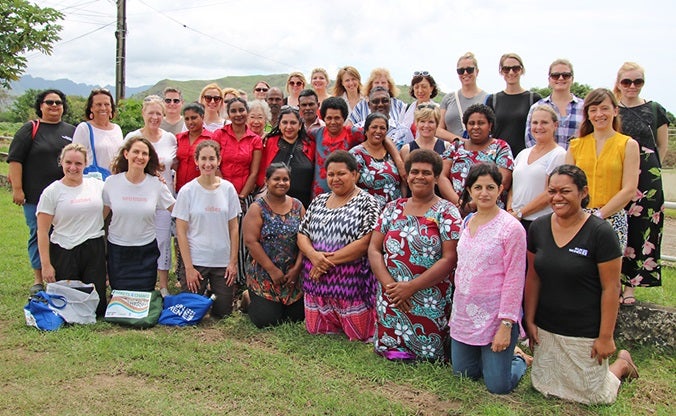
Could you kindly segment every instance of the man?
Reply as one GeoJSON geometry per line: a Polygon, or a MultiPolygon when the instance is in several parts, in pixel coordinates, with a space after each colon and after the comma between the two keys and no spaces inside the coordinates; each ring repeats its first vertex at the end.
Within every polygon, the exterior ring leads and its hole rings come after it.
{"type": "Polygon", "coordinates": [[[318,115],[319,101],[316,92],[310,89],[303,89],[299,95],[299,100],[300,114],[304,121],[305,130],[308,131],[325,125],[324,121],[320,119],[318,115]]]}
{"type": "Polygon", "coordinates": [[[163,94],[165,105],[165,112],[166,114],[161,123],[160,128],[175,135],[179,133],[187,130],[181,114],[181,111],[184,101],[180,90],[173,87],[168,87],[164,89],[163,94]]]}
{"type": "Polygon", "coordinates": [[[282,92],[280,88],[276,87],[271,87],[268,91],[266,95],[266,101],[271,111],[272,117],[270,122],[273,127],[277,126],[279,120],[279,116],[283,102],[284,97],[282,92]]]}
{"type": "MultiPolygon", "coordinates": [[[[376,86],[369,91],[368,104],[370,113],[374,113],[377,112],[389,116],[387,136],[392,140],[397,149],[401,149],[406,144],[414,140],[411,130],[393,119],[390,114],[390,110],[392,101],[389,90],[382,86],[376,86]]],[[[357,124],[358,127],[363,128],[365,120],[357,124]]]]}

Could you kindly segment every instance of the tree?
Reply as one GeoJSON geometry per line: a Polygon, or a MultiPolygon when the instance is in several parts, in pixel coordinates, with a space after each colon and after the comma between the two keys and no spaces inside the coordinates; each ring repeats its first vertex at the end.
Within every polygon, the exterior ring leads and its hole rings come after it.
{"type": "Polygon", "coordinates": [[[21,96],[17,97],[10,108],[12,120],[14,122],[25,122],[36,117],[34,106],[37,96],[41,91],[34,89],[27,89],[21,96]]]}
{"type": "MultiPolygon", "coordinates": [[[[586,84],[581,84],[577,82],[573,82],[571,86],[571,91],[574,95],[578,97],[583,98],[594,88],[586,84]]],[[[530,90],[537,93],[543,97],[549,96],[551,93],[551,88],[547,87],[544,88],[534,87],[530,90]]]]}
{"type": "Polygon", "coordinates": [[[42,8],[25,0],[0,0],[0,52],[0,86],[9,88],[10,81],[17,80],[25,70],[27,66],[27,60],[23,54],[32,51],[37,51],[50,55],[52,51],[52,44],[60,39],[59,32],[62,28],[57,22],[63,19],[63,13],[51,8],[42,8]]]}
{"type": "Polygon", "coordinates": [[[113,121],[119,125],[124,134],[126,134],[139,128],[143,127],[144,123],[142,115],[142,100],[134,99],[123,99],[118,104],[116,108],[117,113],[113,121]]]}

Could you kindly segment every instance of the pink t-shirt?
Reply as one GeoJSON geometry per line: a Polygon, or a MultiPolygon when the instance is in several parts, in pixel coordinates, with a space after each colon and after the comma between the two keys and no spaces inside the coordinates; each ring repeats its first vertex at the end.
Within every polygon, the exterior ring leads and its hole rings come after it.
{"type": "Polygon", "coordinates": [[[502,210],[489,222],[480,226],[472,237],[468,225],[462,230],[457,248],[458,260],[455,276],[455,289],[450,324],[450,333],[452,338],[465,344],[479,346],[487,345],[491,343],[503,318],[520,323],[526,268],[526,233],[520,222],[507,212],[502,210]]]}

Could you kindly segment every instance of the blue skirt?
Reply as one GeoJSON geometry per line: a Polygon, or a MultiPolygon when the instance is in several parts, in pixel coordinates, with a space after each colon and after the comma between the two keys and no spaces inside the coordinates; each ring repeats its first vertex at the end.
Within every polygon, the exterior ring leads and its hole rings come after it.
{"type": "Polygon", "coordinates": [[[122,246],[114,244],[110,242],[107,243],[107,264],[108,278],[112,290],[125,290],[150,291],[154,290],[157,279],[157,261],[160,254],[156,239],[144,246],[122,246]]]}

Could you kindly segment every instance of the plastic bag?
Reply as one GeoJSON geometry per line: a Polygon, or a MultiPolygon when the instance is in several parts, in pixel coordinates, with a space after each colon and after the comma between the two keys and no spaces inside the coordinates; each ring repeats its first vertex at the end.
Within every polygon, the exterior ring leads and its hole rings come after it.
{"type": "Polygon", "coordinates": [[[46,293],[64,296],[67,302],[65,307],[58,312],[67,323],[88,324],[96,323],[96,310],[100,299],[98,293],[96,292],[94,284],[87,284],[77,280],[64,280],[53,283],[48,283],[46,289],[46,293]]]}

